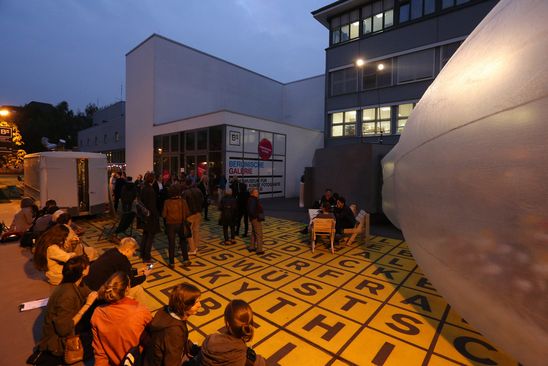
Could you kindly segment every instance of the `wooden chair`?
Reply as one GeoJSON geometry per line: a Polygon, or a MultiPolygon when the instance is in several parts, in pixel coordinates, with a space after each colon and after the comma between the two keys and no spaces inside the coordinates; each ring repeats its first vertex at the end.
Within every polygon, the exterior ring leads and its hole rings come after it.
{"type": "Polygon", "coordinates": [[[354,228],[344,229],[343,234],[351,236],[346,240],[346,245],[349,246],[352,244],[358,234],[365,234],[365,243],[367,243],[370,235],[370,215],[362,209],[356,217],[357,224],[354,228]]]}
{"type": "Polygon", "coordinates": [[[315,218],[312,222],[311,234],[312,238],[311,243],[312,248],[312,253],[314,253],[315,247],[316,237],[322,235],[329,236],[330,241],[331,253],[334,254],[334,249],[335,227],[335,220],[330,218],[315,218]]]}

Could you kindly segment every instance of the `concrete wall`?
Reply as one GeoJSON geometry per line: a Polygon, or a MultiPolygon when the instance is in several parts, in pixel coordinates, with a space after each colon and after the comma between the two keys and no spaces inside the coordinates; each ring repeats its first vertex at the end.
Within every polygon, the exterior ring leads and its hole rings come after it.
{"type": "Polygon", "coordinates": [[[126,162],[127,166],[126,171],[129,176],[136,176],[146,171],[152,171],[153,167],[153,134],[152,134],[154,107],[154,42],[145,42],[126,56],[126,123],[125,127],[126,135],[126,162]]]}
{"type": "Polygon", "coordinates": [[[307,128],[315,129],[323,131],[324,125],[324,116],[323,109],[324,101],[325,75],[322,74],[317,76],[285,84],[283,88],[283,121],[301,126],[307,128]]]}
{"type": "Polygon", "coordinates": [[[157,125],[172,121],[221,110],[231,110],[273,120],[282,120],[282,94],[283,84],[212,56],[160,36],[153,36],[151,41],[155,46],[154,120],[157,125]]]}

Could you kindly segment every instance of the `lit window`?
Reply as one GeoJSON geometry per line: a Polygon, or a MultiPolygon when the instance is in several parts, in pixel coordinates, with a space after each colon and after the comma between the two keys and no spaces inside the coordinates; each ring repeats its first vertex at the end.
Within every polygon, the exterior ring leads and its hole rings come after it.
{"type": "Polygon", "coordinates": [[[331,96],[355,92],[357,91],[357,73],[355,67],[351,67],[341,70],[335,71],[330,73],[331,91],[331,96]]]}
{"type": "Polygon", "coordinates": [[[401,134],[413,109],[415,105],[416,104],[410,103],[407,104],[403,104],[399,105],[398,106],[397,131],[396,132],[397,134],[401,134]]]}
{"type": "Polygon", "coordinates": [[[331,137],[356,136],[356,111],[347,111],[345,112],[339,112],[330,114],[331,118],[331,137]]]}
{"type": "Polygon", "coordinates": [[[385,134],[391,134],[391,106],[385,106],[383,107],[363,109],[362,114],[362,135],[367,136],[385,134]]]}
{"type": "Polygon", "coordinates": [[[392,86],[392,60],[388,59],[370,63],[366,63],[363,69],[363,89],[373,89],[381,87],[392,86]]]}
{"type": "Polygon", "coordinates": [[[359,13],[358,9],[353,11],[331,19],[331,40],[332,44],[335,44],[347,41],[351,39],[359,38],[359,13]]]}
{"type": "Polygon", "coordinates": [[[393,14],[394,0],[385,0],[383,1],[377,1],[363,7],[362,12],[363,34],[379,32],[389,27],[393,26],[393,14]]]}

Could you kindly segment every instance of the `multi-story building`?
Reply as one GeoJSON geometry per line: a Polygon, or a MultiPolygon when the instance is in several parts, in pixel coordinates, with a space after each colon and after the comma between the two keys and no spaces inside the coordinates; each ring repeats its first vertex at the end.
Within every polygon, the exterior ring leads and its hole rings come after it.
{"type": "Polygon", "coordinates": [[[92,127],[79,131],[78,136],[78,145],[80,151],[105,153],[109,164],[122,168],[125,166],[125,101],[120,101],[101,109],[94,113],[92,127]]]}
{"type": "MultiPolygon", "coordinates": [[[[329,46],[326,50],[325,116],[325,149],[317,154],[314,163],[317,171],[322,171],[342,158],[350,164],[345,170],[359,169],[360,173],[342,181],[336,180],[344,194],[357,196],[356,200],[372,212],[380,210],[380,159],[397,143],[412,110],[423,94],[459,46],[494,6],[498,0],[340,0],[312,12],[313,17],[329,29],[329,46]],[[351,146],[361,143],[362,147],[351,146]]],[[[314,195],[320,194],[323,187],[332,185],[334,180],[314,173],[314,195]]]]}

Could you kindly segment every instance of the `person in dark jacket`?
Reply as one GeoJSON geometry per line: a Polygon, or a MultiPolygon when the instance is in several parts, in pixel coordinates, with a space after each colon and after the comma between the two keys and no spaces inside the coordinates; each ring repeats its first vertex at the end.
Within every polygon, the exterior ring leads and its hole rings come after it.
{"type": "Polygon", "coordinates": [[[144,185],[140,195],[140,200],[149,211],[150,213],[143,224],[143,231],[142,240],[140,248],[140,255],[144,262],[152,262],[151,254],[152,244],[156,233],[160,231],[159,218],[159,213],[157,203],[157,196],[152,186],[155,178],[153,173],[146,173],[144,180],[144,185]]]}
{"type": "Polygon", "coordinates": [[[126,237],[121,240],[117,248],[108,249],[93,262],[90,267],[89,274],[84,278],[84,282],[91,290],[98,291],[103,284],[115,273],[120,271],[126,274],[130,279],[130,292],[145,281],[147,276],[151,270],[144,270],[139,273],[133,269],[130,260],[139,246],[133,237],[126,237]]]}
{"type": "Polygon", "coordinates": [[[197,186],[197,188],[201,191],[203,198],[203,203],[204,219],[205,221],[209,221],[208,215],[209,199],[209,181],[208,177],[205,173],[200,179],[200,181],[197,186]]]}
{"type": "Polygon", "coordinates": [[[114,208],[116,213],[118,210],[119,202],[121,198],[122,193],[122,189],[126,183],[126,178],[125,173],[121,173],[123,174],[118,178],[116,180],[114,184],[114,208]]]}
{"type": "Polygon", "coordinates": [[[204,198],[200,190],[196,186],[192,185],[192,181],[187,178],[186,183],[187,189],[183,192],[183,197],[187,203],[189,210],[189,215],[187,219],[191,226],[192,236],[189,240],[189,254],[196,255],[198,247],[200,243],[200,236],[201,214],[203,203],[204,198]]]}
{"type": "Polygon", "coordinates": [[[52,294],[49,299],[42,329],[42,338],[38,346],[39,350],[47,352],[51,358],[57,357],[59,363],[51,363],[54,364],[62,364],[62,358],[64,354],[64,338],[70,335],[79,333],[77,326],[85,313],[87,312],[97,298],[97,292],[93,292],[86,286],[81,286],[82,279],[89,272],[89,262],[87,258],[83,256],[79,256],[69,259],[63,266],[62,273],[63,277],[61,284],[54,289],[52,294]]]}
{"type": "Polygon", "coordinates": [[[224,244],[227,245],[236,243],[235,236],[235,222],[237,217],[238,209],[238,204],[236,200],[232,195],[232,190],[226,187],[224,195],[220,202],[219,209],[221,213],[219,221],[223,228],[224,244]],[[230,240],[229,242],[228,231],[230,227],[230,240]]]}
{"type": "Polygon", "coordinates": [[[230,302],[225,309],[224,316],[226,327],[226,331],[221,333],[215,333],[207,336],[204,341],[198,357],[201,366],[241,366],[245,365],[262,366],[267,365],[265,360],[261,355],[256,355],[254,351],[247,347],[246,343],[251,341],[254,335],[253,314],[251,307],[245,301],[236,299],[230,302]]]}
{"type": "Polygon", "coordinates": [[[345,198],[341,196],[342,197],[338,197],[334,211],[336,222],[336,234],[342,235],[344,229],[348,228],[352,228],[355,226],[356,222],[354,215],[352,211],[346,204],[345,198]]]}
{"type": "Polygon", "coordinates": [[[247,186],[244,182],[239,181],[238,177],[235,177],[231,185],[232,192],[238,203],[238,211],[237,216],[235,221],[236,223],[235,228],[236,236],[239,236],[241,223],[242,219],[244,220],[244,232],[241,237],[246,237],[248,234],[248,229],[249,223],[247,209],[247,203],[249,196],[249,192],[247,186]]]}
{"type": "Polygon", "coordinates": [[[121,197],[122,209],[124,213],[130,212],[132,207],[133,202],[137,196],[138,192],[135,184],[132,180],[132,177],[127,177],[126,182],[122,188],[121,193],[121,197]]]}
{"type": "Polygon", "coordinates": [[[259,190],[255,188],[251,190],[249,200],[248,198],[247,208],[249,219],[251,223],[252,228],[252,232],[250,244],[248,248],[249,251],[256,251],[258,255],[264,254],[263,247],[263,242],[262,223],[265,219],[264,212],[263,208],[259,200],[259,190]]]}
{"type": "Polygon", "coordinates": [[[194,345],[189,341],[188,336],[187,319],[191,316],[197,313],[200,308],[200,299],[201,294],[200,290],[193,285],[186,283],[182,283],[174,288],[170,294],[169,305],[158,311],[149,326],[148,330],[150,339],[143,352],[143,366],[179,366],[184,359],[191,358],[196,355],[198,351],[194,345]]]}

